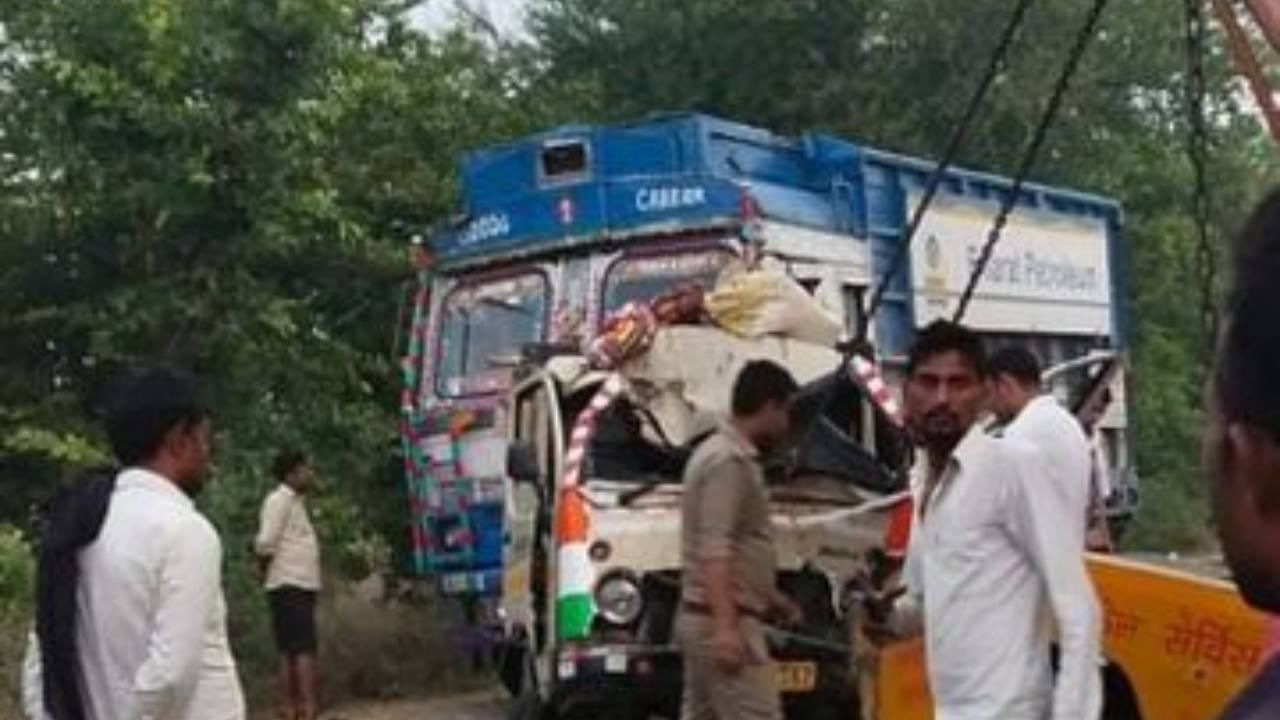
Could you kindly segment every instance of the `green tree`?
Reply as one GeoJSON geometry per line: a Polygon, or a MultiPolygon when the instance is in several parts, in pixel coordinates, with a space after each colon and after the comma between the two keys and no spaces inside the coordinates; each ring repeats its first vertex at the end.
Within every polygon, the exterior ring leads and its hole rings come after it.
{"type": "Polygon", "coordinates": [[[357,575],[385,564],[386,547],[406,544],[407,511],[400,480],[385,471],[396,429],[396,371],[390,352],[400,285],[411,276],[402,254],[407,236],[446,216],[454,205],[457,157],[468,148],[525,132],[544,120],[518,97],[513,65],[466,31],[429,39],[406,25],[405,12],[413,4],[388,0],[137,0],[128,2],[0,0],[0,337],[0,518],[22,525],[69,471],[108,456],[95,417],[115,375],[127,365],[162,363],[191,368],[207,382],[218,426],[215,478],[202,503],[224,535],[234,638],[250,669],[266,659],[266,642],[248,550],[273,453],[288,445],[310,452],[324,481],[313,512],[334,567],[357,575]]]}

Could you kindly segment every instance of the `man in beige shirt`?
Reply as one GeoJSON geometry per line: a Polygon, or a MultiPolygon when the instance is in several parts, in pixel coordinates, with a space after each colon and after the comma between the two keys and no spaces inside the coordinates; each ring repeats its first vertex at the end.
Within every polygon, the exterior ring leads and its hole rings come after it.
{"type": "Polygon", "coordinates": [[[772,616],[787,622],[798,622],[799,609],[775,587],[775,553],[767,491],[759,456],[782,443],[789,433],[789,400],[798,387],[786,369],[767,361],[754,361],[746,365],[733,385],[732,416],[694,452],[685,471],[682,529],[683,579],[678,631],[685,667],[681,720],[782,720],[781,703],[765,641],[763,621],[772,616]]]}
{"type": "Polygon", "coordinates": [[[262,508],[255,548],[265,570],[265,587],[268,595],[275,639],[282,656],[281,685],[289,711],[288,720],[313,720],[316,716],[316,676],[315,671],[316,639],[315,602],[321,583],[319,544],[305,505],[305,496],[313,482],[313,473],[304,454],[290,450],[280,455],[275,462],[274,473],[281,484],[265,498],[262,508]]]}

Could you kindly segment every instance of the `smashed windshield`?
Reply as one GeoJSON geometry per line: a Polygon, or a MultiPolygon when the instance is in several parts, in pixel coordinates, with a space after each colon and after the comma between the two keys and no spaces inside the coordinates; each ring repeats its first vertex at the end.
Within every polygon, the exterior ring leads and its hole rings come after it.
{"type": "Polygon", "coordinates": [[[438,355],[437,391],[440,395],[454,397],[495,391],[507,386],[512,369],[523,346],[544,339],[550,288],[542,274],[530,273],[504,279],[462,286],[452,291],[444,300],[438,355]]]}
{"type": "Polygon", "coordinates": [[[677,286],[695,284],[710,290],[722,269],[736,256],[727,249],[716,248],[696,251],[681,251],[668,254],[631,257],[625,257],[614,264],[607,273],[604,285],[604,310],[606,314],[615,310],[632,301],[648,301],[677,286]]]}

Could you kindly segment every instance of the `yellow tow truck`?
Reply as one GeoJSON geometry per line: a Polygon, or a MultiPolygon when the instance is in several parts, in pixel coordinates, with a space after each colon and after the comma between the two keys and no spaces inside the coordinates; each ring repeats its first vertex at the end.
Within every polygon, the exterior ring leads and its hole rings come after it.
{"type": "MultiPolygon", "coordinates": [[[[1220,561],[1169,556],[1089,553],[1086,561],[1104,612],[1104,720],[1214,720],[1262,662],[1266,650],[1270,618],[1244,604],[1220,561]]],[[[1123,403],[1111,400],[1124,390],[1124,359],[1115,353],[1097,353],[1049,368],[1044,375],[1044,386],[1080,415],[1105,406],[1094,422],[1095,441],[1101,445],[1100,462],[1128,464],[1123,430],[1127,425],[1123,403]]],[[[863,720],[929,720],[932,716],[921,640],[899,642],[877,649],[855,637],[859,662],[863,720]]]]}
{"type": "MultiPolygon", "coordinates": [[[[1246,606],[1230,582],[1142,560],[1109,555],[1090,555],[1088,563],[1105,615],[1104,720],[1213,720],[1264,659],[1269,617],[1246,606]]],[[[863,717],[869,720],[929,720],[933,717],[925,673],[922,642],[915,640],[892,644],[871,653],[863,664],[863,717]]]]}

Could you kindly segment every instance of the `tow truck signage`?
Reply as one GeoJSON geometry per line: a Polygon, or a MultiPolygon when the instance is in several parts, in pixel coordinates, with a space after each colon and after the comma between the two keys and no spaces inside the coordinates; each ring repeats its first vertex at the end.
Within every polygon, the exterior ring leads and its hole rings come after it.
{"type": "MultiPolygon", "coordinates": [[[[1264,648],[1268,617],[1246,606],[1230,584],[1116,556],[1090,555],[1087,564],[1104,613],[1103,639],[1109,674],[1127,678],[1144,719],[1209,720],[1216,717],[1266,659],[1264,648]]],[[[926,720],[933,717],[926,675],[923,642],[918,638],[885,646],[864,668],[865,697],[874,705],[862,716],[882,720],[926,720]]]]}

